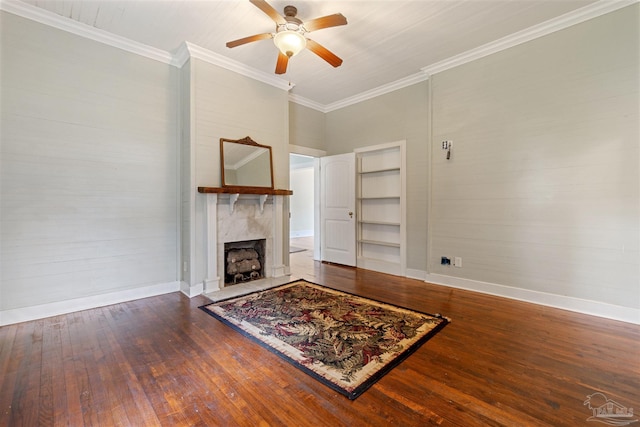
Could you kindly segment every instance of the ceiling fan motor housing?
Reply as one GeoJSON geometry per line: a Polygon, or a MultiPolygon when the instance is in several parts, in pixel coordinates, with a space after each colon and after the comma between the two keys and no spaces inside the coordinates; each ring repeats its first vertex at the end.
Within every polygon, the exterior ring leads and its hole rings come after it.
{"type": "Polygon", "coordinates": [[[303,25],[303,21],[295,17],[297,13],[297,8],[293,6],[286,6],[284,9],[285,14],[284,18],[287,23],[283,24],[277,25],[277,32],[284,31],[297,31],[301,33],[307,32],[303,25]]]}
{"type": "Polygon", "coordinates": [[[297,14],[297,9],[295,6],[289,5],[284,8],[285,17],[295,17],[297,14]]]}

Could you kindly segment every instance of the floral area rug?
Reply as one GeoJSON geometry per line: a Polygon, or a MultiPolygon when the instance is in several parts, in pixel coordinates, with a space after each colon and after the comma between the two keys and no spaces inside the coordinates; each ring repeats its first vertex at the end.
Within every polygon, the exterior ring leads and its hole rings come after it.
{"type": "Polygon", "coordinates": [[[302,279],[294,282],[259,292],[203,306],[203,310],[282,357],[315,378],[351,399],[357,397],[447,324],[449,320],[439,315],[430,315],[361,297],[307,282],[302,279]]]}

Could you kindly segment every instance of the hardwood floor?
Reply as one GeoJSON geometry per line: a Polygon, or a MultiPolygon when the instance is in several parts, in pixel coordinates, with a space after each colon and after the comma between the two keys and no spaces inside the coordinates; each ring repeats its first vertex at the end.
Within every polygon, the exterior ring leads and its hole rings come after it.
{"type": "Polygon", "coordinates": [[[595,425],[585,420],[593,413],[583,403],[593,392],[601,392],[622,406],[640,408],[640,326],[632,325],[506,299],[427,284],[418,281],[344,267],[325,265],[312,261],[314,282],[422,311],[447,315],[452,322],[353,402],[343,397],[197,308],[208,301],[202,296],[189,299],[179,292],[0,328],[0,426],[44,426],[51,425],[90,426],[236,426],[420,426],[429,425],[452,426],[568,426],[595,425]]]}

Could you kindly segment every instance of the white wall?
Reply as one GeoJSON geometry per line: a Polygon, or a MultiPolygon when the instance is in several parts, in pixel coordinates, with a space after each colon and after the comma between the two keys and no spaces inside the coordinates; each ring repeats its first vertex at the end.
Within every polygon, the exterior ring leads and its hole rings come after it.
{"type": "Polygon", "coordinates": [[[640,309],[639,112],[639,53],[638,8],[637,4],[544,37],[432,76],[433,127],[430,272],[535,292],[597,302],[621,308],[640,309]],[[463,268],[440,266],[440,256],[463,257],[463,268]],[[453,140],[452,160],[447,161],[440,145],[443,140],[453,140]]]}
{"type": "Polygon", "coordinates": [[[428,280],[640,323],[640,263],[639,130],[638,85],[639,65],[638,4],[634,5],[432,76],[427,81],[326,114],[325,149],[332,155],[378,143],[407,139],[408,270],[427,272],[428,280]],[[440,256],[463,258],[463,268],[440,266],[440,256]],[[454,140],[453,156],[448,162],[441,147],[442,140],[454,140]]]}
{"type": "Polygon", "coordinates": [[[428,82],[423,82],[347,107],[327,113],[326,122],[326,149],[329,155],[350,152],[357,148],[370,146],[402,140],[406,140],[407,176],[407,270],[424,273],[427,269],[427,215],[429,167],[428,90],[428,82]]]}
{"type": "Polygon", "coordinates": [[[290,144],[320,150],[325,150],[325,139],[326,119],[324,113],[301,105],[293,102],[289,102],[289,132],[290,144]]]}
{"type": "Polygon", "coordinates": [[[173,67],[6,13],[0,12],[2,99],[0,222],[2,265],[0,292],[0,308],[4,321],[11,321],[16,310],[84,298],[108,301],[104,295],[177,284],[177,100],[177,70],[173,67]]]}
{"type": "Polygon", "coordinates": [[[290,237],[298,237],[313,236],[314,230],[314,168],[312,167],[292,168],[290,172],[291,189],[294,193],[290,198],[290,211],[291,215],[290,224],[290,237]]]}

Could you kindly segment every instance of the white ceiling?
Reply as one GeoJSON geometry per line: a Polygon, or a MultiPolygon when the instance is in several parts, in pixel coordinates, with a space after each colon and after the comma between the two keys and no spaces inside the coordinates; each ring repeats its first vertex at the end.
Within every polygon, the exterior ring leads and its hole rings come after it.
{"type": "MultiPolygon", "coordinates": [[[[288,72],[281,78],[294,84],[291,94],[320,105],[328,105],[412,76],[424,68],[592,4],[595,0],[383,0],[312,1],[301,0],[267,0],[280,13],[290,3],[298,8],[298,18],[305,20],[340,12],[348,19],[348,25],[320,30],[307,35],[345,60],[341,67],[335,69],[308,50],[289,60],[288,72]]],[[[277,51],[271,40],[264,40],[230,49],[226,48],[225,43],[245,36],[274,31],[275,25],[271,19],[247,0],[23,0],[24,2],[107,32],[171,53],[176,53],[184,41],[266,73],[274,73],[277,51]]]]}

